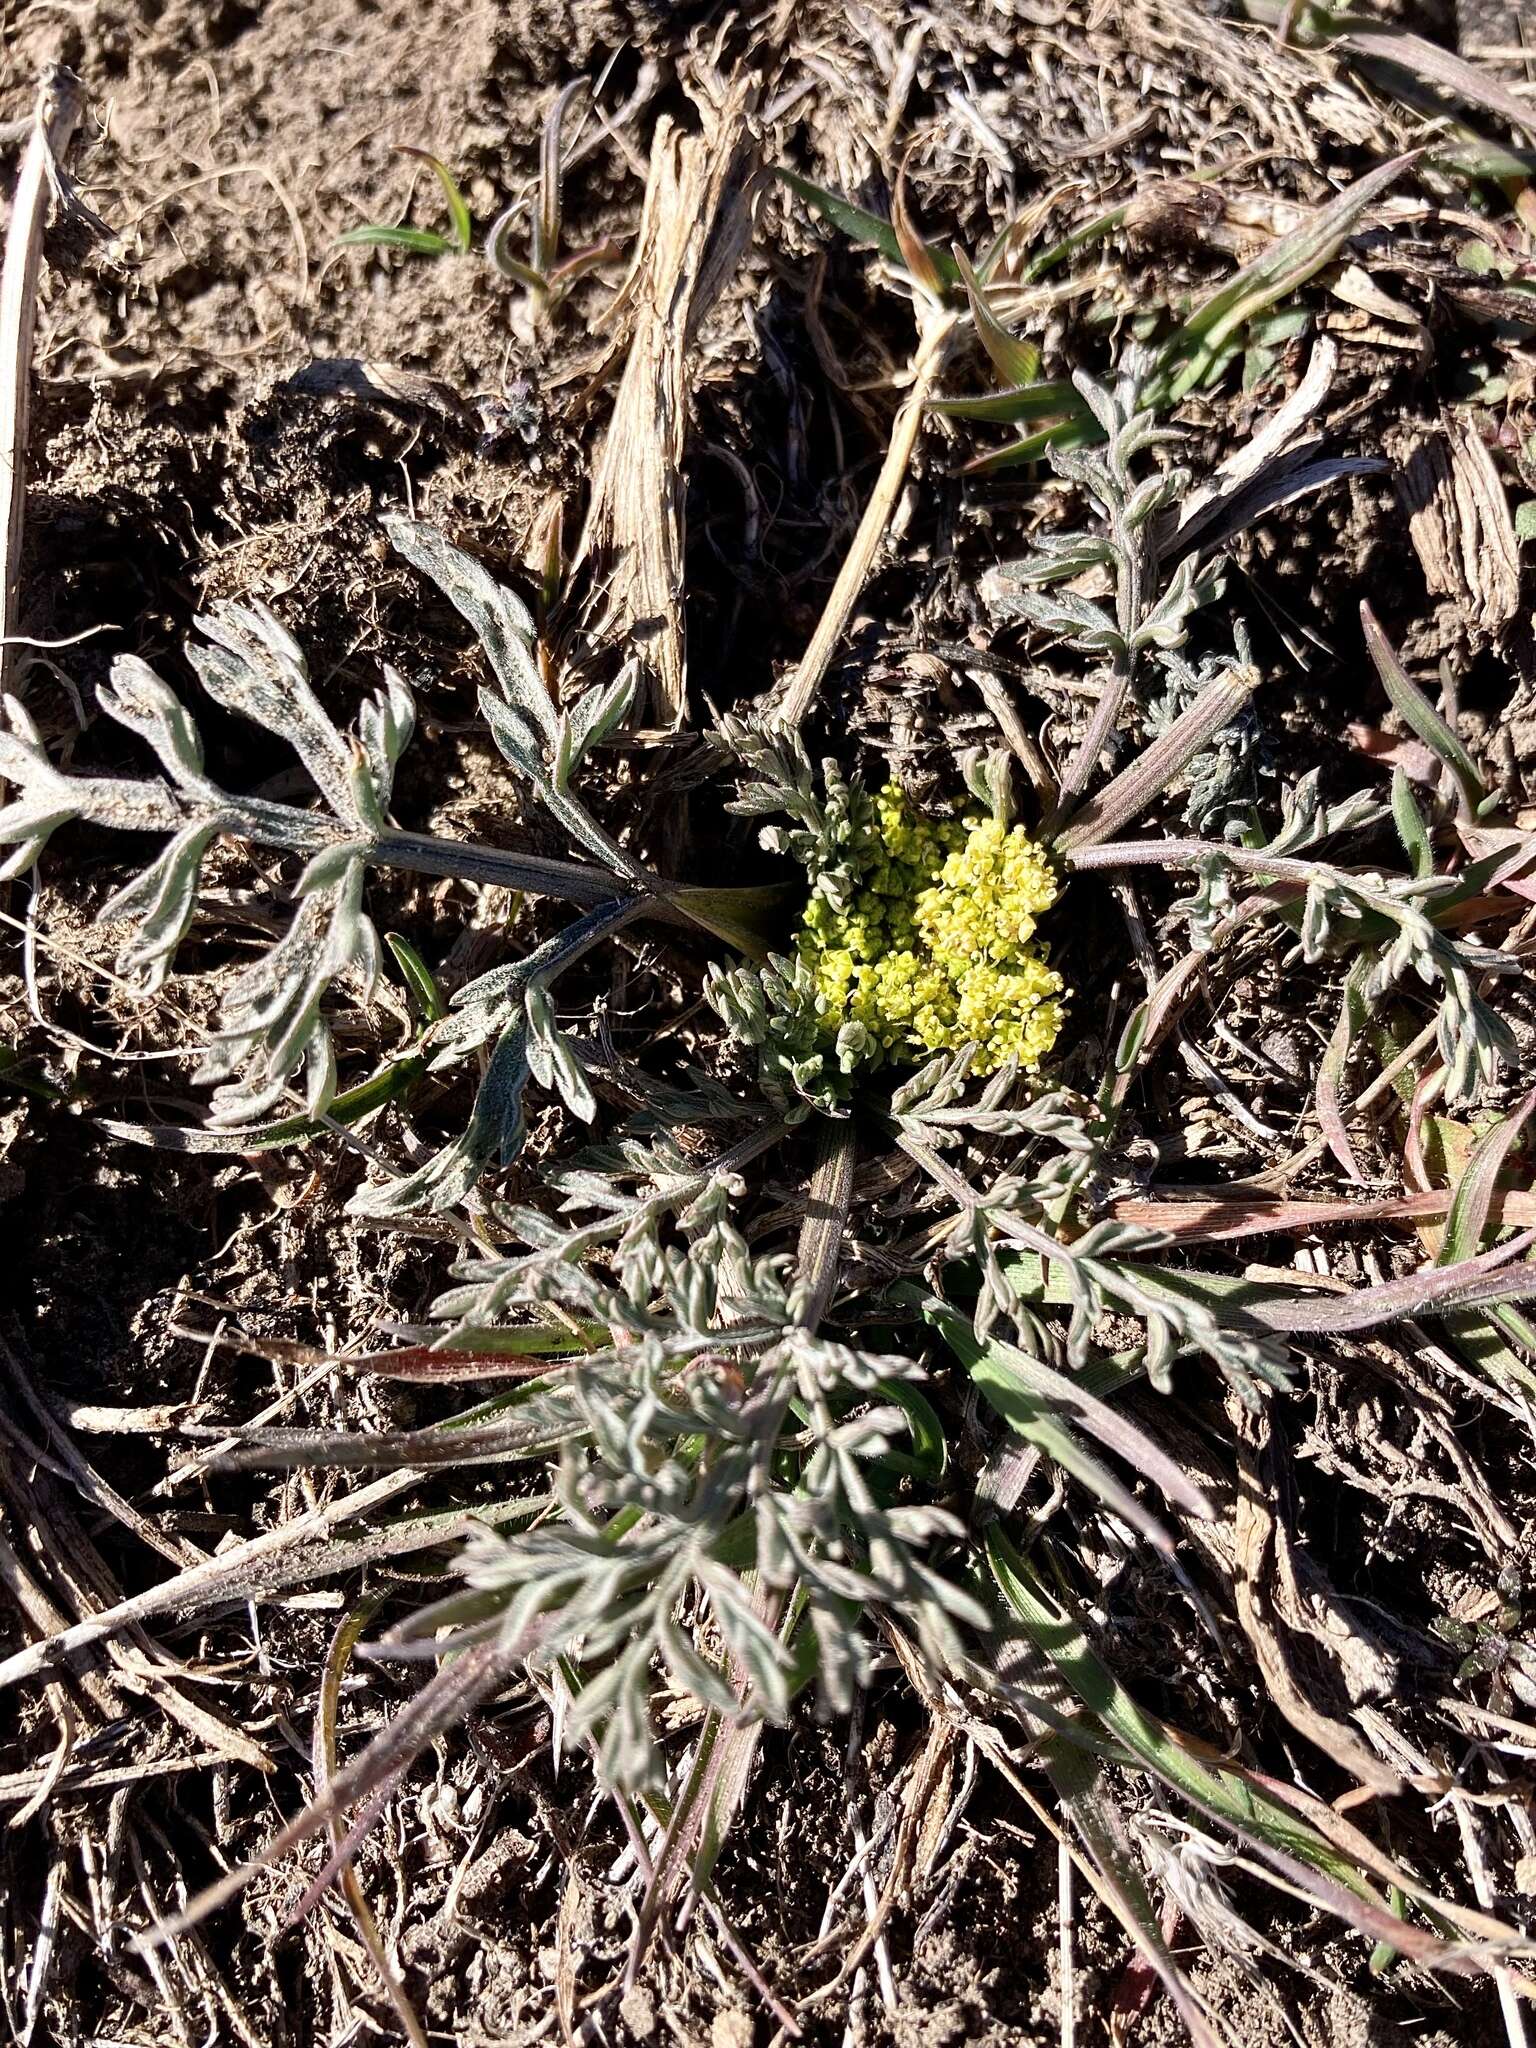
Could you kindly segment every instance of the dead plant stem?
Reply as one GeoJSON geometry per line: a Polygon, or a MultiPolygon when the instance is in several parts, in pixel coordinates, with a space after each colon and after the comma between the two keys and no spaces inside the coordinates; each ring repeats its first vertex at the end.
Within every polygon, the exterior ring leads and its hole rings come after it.
{"type": "Polygon", "coordinates": [[[901,494],[929,400],[950,353],[959,317],[948,309],[933,309],[924,315],[910,369],[909,386],[895,419],[879,476],[812,639],[779,701],[769,709],[770,722],[786,730],[797,730],[814,701],[868,576],[901,494]]]}
{"type": "Polygon", "coordinates": [[[15,188],[0,277],[0,501],[3,505],[3,553],[0,557],[0,689],[7,685],[18,621],[20,560],[24,528],[26,460],[32,363],[43,236],[53,179],[52,173],[79,124],[84,104],[79,81],[64,66],[51,65],[43,75],[32,125],[15,188]]]}

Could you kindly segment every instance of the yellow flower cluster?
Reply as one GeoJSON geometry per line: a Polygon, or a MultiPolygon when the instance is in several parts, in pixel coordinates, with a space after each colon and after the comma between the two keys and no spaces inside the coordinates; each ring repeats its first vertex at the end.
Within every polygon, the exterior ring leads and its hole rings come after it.
{"type": "Polygon", "coordinates": [[[935,823],[914,815],[894,783],[874,797],[871,819],[856,849],[859,885],[845,906],[814,896],[802,919],[796,950],[814,978],[818,1033],[864,1061],[914,1059],[974,1042],[978,1049],[972,1071],[987,1074],[1013,1058],[1032,1073],[1055,1042],[1063,1021],[1062,982],[1034,937],[1037,919],[1056,900],[1057,883],[1043,851],[1018,827],[1007,829],[995,820],[935,823]]]}

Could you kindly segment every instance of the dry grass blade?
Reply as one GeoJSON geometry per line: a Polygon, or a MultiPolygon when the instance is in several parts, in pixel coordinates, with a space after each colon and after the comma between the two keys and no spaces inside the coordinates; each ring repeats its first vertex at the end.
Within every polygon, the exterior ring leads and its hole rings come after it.
{"type": "Polygon", "coordinates": [[[1301,225],[1278,238],[1267,250],[1204,300],[1167,344],[1157,386],[1160,396],[1170,402],[1191,392],[1222,359],[1246,324],[1304,285],[1336,256],[1377,199],[1418,159],[1419,152],[1408,152],[1362,175],[1301,225]]]}
{"type": "Polygon", "coordinates": [[[1400,472],[1397,490],[1409,514],[1409,532],[1430,590],[1450,598],[1472,628],[1492,634],[1509,625],[1519,612],[1521,580],[1519,546],[1505,490],[1492,455],[1475,425],[1459,411],[1448,411],[1437,430],[1424,435],[1414,444],[1400,472]]]}
{"type": "Polygon", "coordinates": [[[1212,682],[1135,761],[1117,775],[1074,813],[1054,843],[1063,854],[1112,837],[1140,816],[1225,726],[1232,722],[1259,684],[1258,672],[1250,667],[1233,667],[1212,682]]]}
{"type": "Polygon", "coordinates": [[[909,1770],[903,1792],[899,1822],[888,1875],[862,1934],[842,1961],[835,1981],[838,1987],[852,1980],[875,1947],[890,1917],[909,1888],[915,1857],[937,1787],[948,1783],[948,1765],[956,1738],[954,1728],[946,1717],[937,1716],[930,1720],[921,1751],[909,1770]]]}
{"type": "Polygon", "coordinates": [[[415,1484],[416,1473],[406,1471],[389,1474],[246,1541],[227,1552],[54,1633],[0,1663],[0,1689],[39,1676],[103,1640],[156,1615],[201,1612],[224,1601],[244,1599],[279,1559],[286,1559],[300,1571],[312,1570],[311,1550],[318,1554],[333,1527],[371,1513],[415,1484]]]}
{"type": "Polygon", "coordinates": [[[1365,992],[1369,963],[1363,959],[1354,963],[1346,977],[1338,1018],[1319,1065],[1313,1100],[1324,1141],[1351,1181],[1362,1183],[1367,1179],[1355,1153],[1341,1105],[1343,1082],[1351,1048],[1365,1021],[1367,1006],[1365,992]]]}
{"type": "Polygon", "coordinates": [[[1193,546],[1219,515],[1224,502],[1256,482],[1269,467],[1289,454],[1297,437],[1327,399],[1337,373],[1339,352],[1336,344],[1326,336],[1314,343],[1305,372],[1292,393],[1239,448],[1222,462],[1209,480],[1188,493],[1168,516],[1174,531],[1162,539],[1159,556],[1167,560],[1177,548],[1193,546]]]}
{"type": "Polygon", "coordinates": [[[1347,18],[1333,47],[1391,66],[1432,86],[1446,90],[1466,103],[1492,113],[1536,143],[1536,111],[1489,71],[1418,35],[1347,18]]]}
{"type": "Polygon", "coordinates": [[[1257,1303],[1254,1317],[1273,1330],[1294,1334],[1340,1330],[1363,1330],[1417,1315],[1529,1297],[1536,1292],[1536,1263],[1519,1258],[1536,1242],[1536,1230],[1526,1230],[1503,1246],[1448,1267],[1427,1267],[1400,1280],[1356,1290],[1347,1297],[1312,1301],[1303,1298],[1257,1303]]]}
{"type": "Polygon", "coordinates": [[[935,308],[924,315],[910,373],[910,381],[893,424],[881,470],[810,643],[782,692],[766,707],[769,718],[780,727],[794,731],[800,725],[815,700],[874,562],[903,488],[925,415],[958,328],[955,313],[935,308]]]}
{"type": "Polygon", "coordinates": [[[545,124],[541,142],[539,183],[532,238],[532,268],[541,278],[547,278],[555,266],[560,244],[563,210],[563,131],[566,115],[574,99],[586,90],[584,80],[571,81],[558,95],[545,124]]]}
{"type": "Polygon", "coordinates": [[[361,1820],[345,1834],[299,1908],[301,1912],[347,1866],[389,1792],[434,1739],[457,1723],[502,1685],[518,1661],[516,1654],[491,1643],[467,1648],[435,1674],[401,1713],[377,1734],[358,1758],[341,1770],[298,1816],[284,1826],[258,1857],[232,1871],[196,1896],[181,1913],[156,1925],[136,1943],[140,1953],[162,1947],[237,1896],[258,1873],[326,1827],[359,1799],[368,1801],[361,1820]]]}
{"type": "MultiPolygon", "coordinates": [[[[0,1412],[0,1440],[7,1454],[0,1461],[0,1500],[28,1533],[29,1561],[25,1566],[8,1548],[2,1578],[26,1620],[43,1635],[45,1645],[67,1632],[71,1614],[83,1626],[118,1599],[118,1588],[95,1544],[73,1511],[69,1498],[80,1483],[77,1471],[32,1443],[9,1417],[0,1412]]],[[[84,1690],[109,1721],[116,1716],[123,1694],[150,1702],[201,1746],[263,1773],[273,1769],[271,1757],[259,1742],[199,1698],[190,1673],[135,1626],[128,1641],[111,1642],[108,1657],[110,1675],[87,1674],[84,1690]]],[[[85,1496],[109,1507],[118,1497],[86,1478],[85,1496]]],[[[132,1527],[134,1512],[122,1502],[127,1525],[132,1527]]],[[[186,1553],[198,1559],[202,1555],[186,1545],[186,1553]]]]}
{"type": "MultiPolygon", "coordinates": [[[[1433,1223],[1446,1216],[1454,1199],[1450,1190],[1435,1190],[1354,1202],[1322,1199],[1281,1198],[1257,1191],[1252,1197],[1129,1197],[1113,1202],[1110,1212],[1117,1221],[1167,1234],[1180,1244],[1239,1240],[1247,1237],[1274,1234],[1289,1237],[1331,1227],[1356,1228],[1380,1222],[1433,1223]]],[[[1490,1195],[1490,1212],[1508,1225],[1536,1225],[1536,1192],[1504,1189],[1490,1195]]]]}
{"type": "Polygon", "coordinates": [[[1230,2048],[1225,2038],[1214,2031],[1208,2013],[1168,1946],[1128,1840],[1124,1817],[1107,1790],[1101,1764],[1069,1741],[1054,1738],[1043,1747],[1042,1759],[1053,1789],[1081,1838],[1089,1862],[1080,1854],[1075,1860],[1099,1898],[1119,1920],[1156,1982],[1162,1984],[1187,2032],[1193,2048],[1230,2048]]]}
{"type": "Polygon", "coordinates": [[[1402,1776],[1371,1753],[1349,1727],[1314,1703],[1302,1686],[1275,1605],[1272,1583],[1277,1573],[1277,1553],[1287,1541],[1261,1469],[1271,1436],[1271,1423],[1233,1400],[1228,1407],[1238,1435],[1238,1483],[1233,1522],[1234,1557],[1233,1586],[1238,1620],[1253,1649],[1270,1698],[1293,1728],[1374,1793],[1389,1797],[1403,1790],[1402,1776]]]}
{"type": "Polygon", "coordinates": [[[55,171],[84,113],[84,99],[79,80],[60,64],[47,70],[40,85],[37,107],[13,196],[0,277],[0,518],[0,689],[4,689],[13,662],[12,643],[18,629],[19,573],[25,514],[26,461],[37,290],[49,196],[54,188],[55,171]]]}
{"type": "MultiPolygon", "coordinates": [[[[383,1600],[377,1597],[362,1601],[344,1618],[332,1638],[323,1669],[312,1738],[312,1763],[317,1796],[325,1797],[337,1776],[337,1719],[342,1682],[353,1652],[383,1600]]],[[[348,1864],[340,1873],[340,1886],[363,1944],[379,1976],[410,2048],[426,2048],[427,2037],[395,1970],[354,1865],[348,1864]]],[[[328,1823],[334,1849],[341,1849],[345,1831],[339,1814],[328,1823]]]]}

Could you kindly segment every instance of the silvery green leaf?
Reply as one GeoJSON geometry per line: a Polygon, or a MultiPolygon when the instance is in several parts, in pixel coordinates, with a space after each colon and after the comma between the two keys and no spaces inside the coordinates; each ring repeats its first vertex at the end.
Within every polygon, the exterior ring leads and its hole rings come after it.
{"type": "Polygon", "coordinates": [[[589,752],[608,738],[625,721],[634,703],[641,674],[637,664],[631,662],[607,689],[592,689],[584,693],[568,716],[560,720],[560,741],[556,757],[555,785],[562,790],[579,771],[589,752]]]}
{"type": "Polygon", "coordinates": [[[1107,438],[1111,443],[1126,425],[1126,415],[1118,396],[1112,388],[1102,383],[1085,370],[1079,369],[1073,373],[1072,381],[1107,438]]]}
{"type": "Polygon", "coordinates": [[[960,756],[960,764],[968,789],[987,809],[990,815],[1006,829],[1013,824],[1015,813],[1013,790],[1013,757],[1004,749],[968,750],[960,756]]]}
{"type": "Polygon", "coordinates": [[[469,623],[486,652],[506,703],[542,742],[543,751],[552,755],[558,739],[556,711],[532,650],[537,639],[534,621],[520,599],[496,581],[482,565],[450,543],[429,524],[390,514],[383,522],[392,544],[411,564],[431,579],[469,623]]]}
{"type": "MultiPolygon", "coordinates": [[[[621,1789],[636,1790],[661,1778],[663,1769],[650,1719],[650,1644],[639,1643],[610,1668],[614,1680],[611,1707],[607,1701],[599,1703],[608,1712],[598,1749],[598,1767],[606,1781],[621,1789]]],[[[577,1698],[576,1711],[597,1713],[599,1704],[588,1698],[590,1686],[577,1698]]]]}
{"type": "Polygon", "coordinates": [[[279,1102],[292,1076],[303,1067],[309,1074],[310,1115],[318,1115],[328,1104],[324,1077],[333,1076],[328,1029],[320,1014],[320,1003],[332,980],[350,973],[368,994],[379,971],[378,935],[361,908],[363,865],[354,860],[337,882],[303,896],[282,939],[240,971],[226,988],[217,1030],[197,1075],[201,1080],[225,1083],[213,1097],[211,1120],[218,1126],[258,1120],[279,1102]]]}
{"type": "MultiPolygon", "coordinates": [[[[726,1645],[748,1675],[749,1697],[754,1708],[770,1721],[781,1722],[787,1718],[790,1707],[788,1655],[785,1647],[752,1611],[750,1601],[737,1581],[733,1592],[724,1585],[725,1574],[704,1578],[711,1595],[711,1609],[726,1645]]],[[[732,1712],[739,1712],[733,1701],[732,1712]]]]}
{"type": "Polygon", "coordinates": [[[103,924],[133,918],[138,928],[118,953],[118,971],[137,982],[150,994],[162,986],[176,949],[191,920],[196,904],[201,863],[208,845],[220,830],[219,819],[196,819],[171,838],[152,863],[109,898],[98,913],[103,924]]]}
{"type": "Polygon", "coordinates": [[[1388,816],[1386,808],[1368,792],[1361,791],[1326,806],[1321,799],[1318,769],[1306,771],[1283,795],[1281,827],[1269,842],[1269,850],[1288,854],[1314,845],[1331,836],[1358,831],[1388,816]]]}
{"type": "Polygon", "coordinates": [[[1133,490],[1124,507],[1121,516],[1125,527],[1132,532],[1143,525],[1157,512],[1180,496],[1190,485],[1189,473],[1170,468],[1147,478],[1133,490]]]}
{"type": "Polygon", "coordinates": [[[527,1055],[532,1076],[544,1089],[557,1094],[573,1114],[588,1122],[595,1120],[597,1105],[581,1061],[569,1039],[558,1028],[547,989],[537,984],[529,987],[525,999],[528,1028],[527,1055]]]}
{"type": "Polygon", "coordinates": [[[516,705],[510,705],[490,688],[482,688],[478,700],[480,709],[503,756],[543,794],[545,789],[553,787],[549,770],[542,757],[538,733],[516,705]]]}
{"type": "Polygon", "coordinates": [[[968,1057],[940,1053],[895,1088],[890,1099],[892,1117],[919,1119],[929,1112],[946,1107],[960,1095],[969,1061],[968,1057]]]}
{"type": "Polygon", "coordinates": [[[1122,653],[1125,644],[1119,629],[1103,608],[1088,599],[1070,591],[1039,592],[1021,588],[1012,598],[1012,608],[1042,630],[1074,641],[1089,652],[1122,653]]]}
{"type": "Polygon", "coordinates": [[[318,890],[331,888],[344,879],[353,865],[364,860],[372,845],[369,839],[338,839],[335,843],[323,848],[312,856],[294,885],[294,897],[304,897],[318,890]]]}
{"type": "Polygon", "coordinates": [[[0,703],[0,766],[7,777],[15,777],[17,764],[29,755],[46,764],[47,759],[40,730],[23,703],[17,696],[7,693],[0,703]]]}
{"type": "Polygon", "coordinates": [[[1230,870],[1218,857],[1203,862],[1197,870],[1199,885],[1194,895],[1182,904],[1189,919],[1191,946],[1198,951],[1208,951],[1213,943],[1216,925],[1230,906],[1232,898],[1230,870]]]}
{"type": "Polygon", "coordinates": [[[602,864],[609,872],[634,885],[642,886],[649,881],[645,869],[596,822],[574,796],[551,786],[540,791],[545,806],[571,839],[602,864]]]}
{"type": "Polygon", "coordinates": [[[1221,590],[1220,570],[1198,568],[1194,557],[1187,557],[1179,565],[1163,594],[1132,634],[1132,648],[1153,647],[1170,650],[1181,645],[1187,636],[1189,616],[1193,611],[1210,602],[1221,590]]]}
{"type": "Polygon", "coordinates": [[[1119,551],[1108,537],[1081,532],[1062,535],[1045,535],[1036,539],[1032,555],[988,572],[983,581],[983,595],[1000,610],[1011,610],[1016,586],[1042,584],[1081,574],[1087,570],[1116,561],[1119,551]]]}
{"type": "Polygon", "coordinates": [[[177,786],[211,801],[221,801],[221,793],[206,779],[201,743],[196,724],[173,690],[139,656],[123,655],[113,661],[109,683],[98,688],[97,698],[102,710],[120,724],[142,737],[153,749],[177,786]]]}
{"type": "Polygon", "coordinates": [[[1313,768],[1306,771],[1282,796],[1282,821],[1280,829],[1269,842],[1270,849],[1278,853],[1288,853],[1313,843],[1321,834],[1320,770],[1313,768]]]}
{"type": "Polygon", "coordinates": [[[366,700],[359,713],[358,732],[373,796],[381,824],[392,792],[394,770],[414,734],[416,714],[414,696],[409,686],[393,667],[387,664],[383,668],[384,689],[366,700]]]}
{"type": "Polygon", "coordinates": [[[599,861],[612,874],[636,883],[646,880],[643,868],[598,825],[573,794],[557,785],[538,754],[533,734],[518,713],[491,693],[482,690],[479,702],[498,748],[533,786],[545,807],[575,842],[599,861]]]}
{"type": "Polygon", "coordinates": [[[535,980],[547,986],[591,948],[633,919],[636,907],[631,899],[618,899],[598,906],[542,944],[524,958],[492,969],[457,991],[451,1000],[451,1013],[432,1028],[429,1038],[433,1068],[447,1064],[498,1035],[523,1012],[525,992],[535,980]]]}
{"type": "Polygon", "coordinates": [[[0,881],[7,881],[27,873],[41,857],[52,831],[68,820],[69,814],[42,814],[28,831],[23,829],[28,822],[21,805],[0,811],[0,844],[12,843],[15,850],[0,863],[0,881]]]}
{"type": "Polygon", "coordinates": [[[1094,500],[1101,513],[1111,516],[1123,497],[1123,480],[1107,452],[1101,448],[1076,449],[1052,447],[1049,457],[1052,468],[1061,477],[1076,484],[1094,500]]]}
{"type": "Polygon", "coordinates": [[[266,606],[224,603],[196,621],[206,643],[190,642],[186,654],[207,690],[219,703],[260,725],[294,748],[335,816],[351,824],[370,824],[355,807],[353,781],[354,746],[337,730],[311,687],[304,653],[266,606]]]}
{"type": "Polygon", "coordinates": [[[336,1094],[337,1072],[333,1038],[322,1019],[307,1037],[304,1056],[304,1089],[307,1115],[313,1119],[320,1118],[336,1094]]]}
{"type": "Polygon", "coordinates": [[[9,879],[28,871],[41,855],[52,832],[81,814],[77,805],[56,795],[51,796],[41,789],[37,789],[0,809],[0,845],[12,845],[16,850],[0,866],[0,879],[9,879]]]}
{"type": "Polygon", "coordinates": [[[51,764],[34,723],[16,699],[6,699],[6,722],[0,725],[0,782],[15,787],[20,796],[0,809],[0,844],[18,844],[24,851],[7,864],[10,872],[20,872],[35,856],[51,832],[72,819],[85,818],[111,829],[151,833],[176,831],[186,818],[185,806],[165,782],[65,775],[51,764]]]}
{"type": "Polygon", "coordinates": [[[845,1713],[850,1709],[857,1686],[865,1674],[867,1657],[855,1624],[857,1610],[817,1585],[810,1592],[810,1611],[817,1647],[817,1693],[832,1713],[845,1713]]]}
{"type": "Polygon", "coordinates": [[[463,1203],[493,1159],[509,1164],[520,1149],[524,1137],[523,1096],[530,1074],[526,1024],[521,1020],[501,1034],[478,1089],[468,1129],[412,1174],[379,1187],[361,1189],[349,1205],[349,1213],[378,1217],[403,1215],[420,1209],[439,1214],[463,1203]]]}

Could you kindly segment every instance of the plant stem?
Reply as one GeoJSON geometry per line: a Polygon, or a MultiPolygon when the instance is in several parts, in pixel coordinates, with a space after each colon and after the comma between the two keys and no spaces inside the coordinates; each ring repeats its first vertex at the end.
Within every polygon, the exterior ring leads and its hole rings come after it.
{"type": "Polygon", "coordinates": [[[1207,859],[1216,859],[1228,866],[1266,878],[1308,884],[1317,881],[1361,885],[1370,890],[1373,900],[1382,877],[1372,872],[1356,873],[1321,863],[1234,844],[1191,837],[1107,842],[1065,850],[1065,863],[1075,871],[1130,865],[1150,864],[1168,867],[1192,867],[1207,859]]]}
{"type": "MultiPolygon", "coordinates": [[[[374,863],[407,872],[456,879],[488,886],[501,886],[592,908],[638,891],[629,883],[605,869],[576,862],[560,861],[417,833],[391,830],[380,833],[369,855],[374,863]]],[[[660,908],[665,885],[658,878],[654,886],[660,908]]]]}
{"type": "Polygon", "coordinates": [[[390,830],[379,835],[368,855],[373,863],[408,872],[447,877],[489,886],[501,886],[590,908],[633,897],[644,898],[639,915],[707,931],[756,960],[766,956],[767,941],[792,892],[776,884],[713,888],[670,882],[643,871],[638,884],[598,866],[555,860],[428,835],[390,830]]]}

